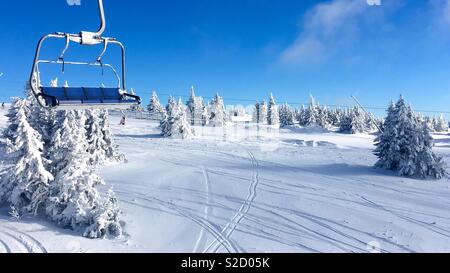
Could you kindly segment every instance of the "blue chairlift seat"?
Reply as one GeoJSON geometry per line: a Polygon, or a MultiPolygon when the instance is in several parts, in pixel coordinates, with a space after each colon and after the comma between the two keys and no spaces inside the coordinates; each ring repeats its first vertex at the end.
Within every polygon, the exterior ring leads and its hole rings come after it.
{"type": "Polygon", "coordinates": [[[71,108],[75,109],[80,108],[114,108],[123,109],[140,103],[140,98],[134,95],[122,92],[119,88],[105,88],[101,87],[97,88],[87,87],[41,87],[42,96],[45,101],[46,105],[52,107],[67,108],[67,109],[71,108]]]}

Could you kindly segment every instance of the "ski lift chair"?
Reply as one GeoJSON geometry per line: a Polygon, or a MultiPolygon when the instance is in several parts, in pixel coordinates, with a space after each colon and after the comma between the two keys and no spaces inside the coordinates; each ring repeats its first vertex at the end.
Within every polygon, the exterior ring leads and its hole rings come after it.
{"type": "Polygon", "coordinates": [[[38,43],[30,77],[30,86],[38,102],[42,107],[50,109],[70,110],[79,109],[126,109],[141,104],[141,99],[138,95],[131,94],[126,91],[125,78],[125,49],[122,43],[114,38],[101,37],[106,27],[105,15],[102,0],[98,0],[98,4],[100,13],[101,26],[98,32],[92,32],[82,31],[78,34],[72,34],[59,32],[43,36],[38,43]],[[103,71],[104,68],[111,69],[117,80],[117,87],[61,87],[41,86],[39,64],[54,64],[61,65],[63,73],[66,65],[83,65],[100,67],[103,71]],[[65,61],[64,56],[72,42],[88,46],[103,44],[103,49],[94,62],[83,62],[65,61]],[[40,52],[44,41],[51,38],[65,40],[65,46],[60,55],[56,60],[40,60],[40,52]],[[122,58],[121,77],[112,65],[103,63],[102,58],[110,44],[121,47],[122,58]]]}

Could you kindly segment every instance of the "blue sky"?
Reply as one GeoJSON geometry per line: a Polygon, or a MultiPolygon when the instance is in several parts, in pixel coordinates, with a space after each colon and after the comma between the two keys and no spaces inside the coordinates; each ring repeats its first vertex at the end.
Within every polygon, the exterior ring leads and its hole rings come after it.
{"type": "MultiPolygon", "coordinates": [[[[191,84],[195,86],[198,94],[207,97],[219,92],[227,99],[226,104],[238,103],[234,98],[243,99],[240,103],[247,105],[252,100],[266,98],[271,90],[279,102],[306,102],[311,92],[322,104],[351,104],[350,95],[356,95],[363,104],[378,107],[385,107],[391,98],[397,98],[401,92],[415,109],[450,111],[450,0],[423,0],[417,1],[381,0],[381,5],[368,5],[366,0],[330,0],[326,1],[292,0],[141,0],[117,1],[105,0],[107,23],[105,35],[116,37],[127,46],[128,85],[148,101],[150,90],[157,90],[165,101],[165,94],[188,95],[191,84]]],[[[0,9],[0,23],[3,38],[0,46],[0,100],[7,100],[12,96],[21,94],[30,69],[36,42],[43,34],[59,31],[76,33],[82,30],[96,30],[98,22],[95,0],[81,0],[81,6],[69,6],[65,0],[40,0],[24,5],[22,1],[10,1],[0,9]]],[[[69,80],[69,84],[76,85],[83,80],[91,84],[98,81],[109,83],[110,74],[101,75],[100,70],[89,70],[85,73],[68,68],[62,76],[58,69],[43,69],[44,82],[54,75],[69,80]]],[[[67,59],[93,59],[101,48],[75,48],[67,54],[67,59]]],[[[49,43],[43,55],[55,59],[62,47],[62,43],[49,43]]],[[[116,63],[119,52],[111,49],[106,60],[116,63]]]]}

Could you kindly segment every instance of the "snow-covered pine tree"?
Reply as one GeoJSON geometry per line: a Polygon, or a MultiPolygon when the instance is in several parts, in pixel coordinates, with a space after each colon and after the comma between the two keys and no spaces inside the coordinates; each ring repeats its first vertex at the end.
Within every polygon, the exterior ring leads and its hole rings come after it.
{"type": "Polygon", "coordinates": [[[167,113],[167,117],[161,126],[162,131],[162,135],[165,137],[177,138],[186,139],[192,137],[194,133],[187,119],[186,112],[184,108],[183,104],[180,97],[179,102],[176,102],[171,98],[167,107],[166,108],[167,113]]]}
{"type": "Polygon", "coordinates": [[[260,103],[259,108],[259,123],[262,124],[267,124],[268,118],[268,108],[267,104],[265,100],[264,100],[260,103]]]}
{"type": "Polygon", "coordinates": [[[162,117],[164,112],[164,108],[161,105],[158,97],[156,91],[152,91],[152,95],[148,106],[147,107],[147,111],[148,111],[151,118],[152,119],[157,120],[161,120],[162,117]]]}
{"type": "Polygon", "coordinates": [[[294,108],[293,111],[293,120],[294,124],[297,123],[299,123],[300,111],[300,109],[298,108],[294,108]]]}
{"type": "Polygon", "coordinates": [[[442,114],[436,119],[435,130],[437,132],[448,132],[449,129],[448,124],[445,120],[444,115],[442,114]]]}
{"type": "Polygon", "coordinates": [[[168,122],[168,113],[171,112],[174,106],[175,102],[172,96],[169,96],[168,101],[165,107],[159,127],[163,133],[167,130],[168,122]]]}
{"type": "Polygon", "coordinates": [[[280,127],[283,127],[290,126],[294,125],[294,112],[291,107],[287,104],[283,104],[282,106],[281,104],[279,111],[280,123],[280,127]]]}
{"type": "Polygon", "coordinates": [[[279,125],[280,121],[279,120],[279,114],[278,107],[276,103],[272,93],[270,93],[268,108],[267,113],[267,121],[268,125],[279,125]]]}
{"type": "Polygon", "coordinates": [[[384,130],[375,140],[376,148],[374,152],[379,159],[375,166],[381,168],[397,171],[400,176],[414,176],[429,177],[439,179],[443,177],[445,173],[441,159],[432,152],[433,140],[426,125],[417,121],[414,113],[410,107],[406,105],[402,96],[395,105],[389,106],[384,124],[384,130]]]}
{"type": "Polygon", "coordinates": [[[339,131],[342,133],[347,133],[351,134],[362,133],[366,131],[366,124],[365,115],[361,110],[359,107],[355,106],[355,107],[348,109],[347,109],[346,113],[342,119],[339,127],[339,131]]]}
{"type": "Polygon", "coordinates": [[[8,119],[8,127],[5,128],[2,133],[3,136],[6,140],[9,145],[11,145],[13,141],[13,137],[14,137],[17,130],[18,125],[17,120],[17,114],[21,107],[23,107],[24,101],[17,97],[13,97],[15,98],[12,98],[12,103],[8,110],[8,113],[5,115],[8,119]]]}
{"type": "Polygon", "coordinates": [[[9,151],[15,153],[15,163],[6,173],[2,178],[0,184],[0,203],[8,201],[18,212],[24,212],[37,213],[46,200],[47,196],[49,183],[53,180],[52,174],[45,169],[45,160],[42,155],[44,147],[41,135],[31,127],[28,121],[28,117],[30,113],[29,105],[26,100],[19,99],[14,103],[15,115],[10,117],[12,123],[17,125],[11,136],[11,146],[9,151]]]}
{"type": "Polygon", "coordinates": [[[193,86],[191,86],[191,91],[190,96],[188,100],[186,105],[187,107],[186,111],[187,111],[188,120],[191,125],[195,125],[196,113],[196,99],[195,90],[193,86]]]}
{"type": "Polygon", "coordinates": [[[104,122],[100,118],[100,110],[96,109],[97,110],[86,110],[86,121],[85,125],[86,129],[87,151],[89,158],[89,162],[92,166],[105,164],[108,160],[106,156],[106,150],[107,144],[104,138],[103,131],[100,125],[104,122]]]}
{"type": "Polygon", "coordinates": [[[53,147],[52,145],[51,159],[54,163],[52,169],[55,179],[50,185],[49,190],[49,196],[46,208],[46,213],[50,219],[65,228],[69,228],[83,231],[83,236],[90,238],[100,238],[107,234],[118,236],[121,234],[121,228],[118,217],[120,212],[112,200],[106,199],[102,199],[96,188],[99,185],[104,184],[104,182],[98,175],[94,174],[93,169],[89,162],[89,157],[87,154],[88,145],[86,139],[85,124],[84,115],[76,111],[60,111],[57,115],[58,122],[55,125],[55,129],[52,139],[53,147]],[[111,209],[115,210],[112,214],[111,209]]]}
{"type": "Polygon", "coordinates": [[[310,96],[310,100],[311,100],[309,105],[305,112],[304,121],[305,126],[312,127],[317,126],[319,117],[319,107],[315,99],[311,94],[310,96]]]}
{"type": "Polygon", "coordinates": [[[306,109],[305,105],[302,105],[299,110],[298,114],[297,119],[299,123],[299,125],[304,127],[308,125],[307,124],[308,112],[307,114],[308,109],[306,109]]]}
{"type": "Polygon", "coordinates": [[[435,129],[434,128],[433,119],[431,117],[427,116],[425,116],[422,121],[427,127],[430,132],[434,132],[435,129]]]}
{"type": "Polygon", "coordinates": [[[123,162],[126,160],[125,155],[119,152],[119,146],[115,142],[113,134],[110,127],[109,114],[108,110],[103,109],[98,111],[99,119],[99,124],[103,137],[103,142],[99,142],[103,145],[101,147],[105,156],[107,162],[113,163],[114,162],[123,162]]]}
{"type": "Polygon", "coordinates": [[[336,108],[331,111],[329,111],[329,119],[330,125],[334,126],[338,126],[340,125],[341,115],[341,110],[340,108],[336,108]]]}
{"type": "Polygon", "coordinates": [[[226,115],[224,103],[222,97],[221,98],[217,92],[215,96],[213,99],[210,103],[209,108],[209,125],[213,127],[222,127],[226,125],[226,115]]]}
{"type": "Polygon", "coordinates": [[[204,126],[208,125],[209,121],[209,118],[208,107],[206,106],[204,101],[202,97],[201,100],[201,110],[202,108],[201,115],[201,125],[204,126]]]}
{"type": "Polygon", "coordinates": [[[330,127],[330,119],[328,110],[326,106],[322,107],[321,108],[318,104],[317,106],[317,115],[316,122],[317,126],[324,128],[326,128],[325,129],[330,127]]]}
{"type": "MultiPolygon", "coordinates": [[[[44,151],[51,144],[50,142],[52,133],[52,129],[55,117],[55,112],[48,109],[42,108],[36,99],[34,95],[29,82],[27,82],[25,88],[25,96],[31,112],[28,118],[30,125],[41,135],[44,142],[44,151]]],[[[57,82],[57,78],[55,81],[57,82]]]]}
{"type": "Polygon", "coordinates": [[[254,123],[258,123],[259,125],[260,121],[260,103],[257,101],[254,106],[252,116],[252,120],[254,123]]]}
{"type": "Polygon", "coordinates": [[[188,121],[191,125],[204,126],[205,124],[205,119],[207,118],[207,114],[206,107],[205,105],[202,97],[197,97],[195,94],[195,90],[193,86],[191,88],[191,93],[188,101],[186,105],[186,111],[188,119],[188,121]]]}

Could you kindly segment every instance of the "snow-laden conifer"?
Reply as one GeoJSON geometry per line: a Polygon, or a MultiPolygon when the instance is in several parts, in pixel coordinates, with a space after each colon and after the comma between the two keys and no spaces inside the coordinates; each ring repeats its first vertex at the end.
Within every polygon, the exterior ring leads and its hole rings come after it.
{"type": "Polygon", "coordinates": [[[280,121],[279,120],[279,114],[278,107],[272,93],[270,93],[268,106],[267,111],[267,121],[268,125],[279,125],[280,121]]]}
{"type": "Polygon", "coordinates": [[[209,125],[213,127],[222,127],[226,125],[226,115],[224,103],[222,97],[220,97],[218,93],[214,96],[214,97],[209,106],[209,125]]]}
{"type": "Polygon", "coordinates": [[[281,104],[279,111],[280,123],[280,127],[284,127],[294,125],[295,116],[294,112],[291,107],[287,104],[283,104],[282,106],[281,104]]]}
{"type": "Polygon", "coordinates": [[[5,174],[2,178],[0,184],[0,202],[9,202],[14,208],[20,212],[26,212],[37,213],[43,204],[45,204],[48,192],[49,183],[53,180],[53,176],[45,167],[45,160],[42,155],[44,147],[41,135],[37,131],[33,129],[28,121],[28,117],[30,113],[29,105],[26,100],[17,99],[14,103],[14,116],[10,117],[11,124],[16,124],[15,130],[11,132],[11,138],[9,152],[14,153],[14,164],[5,174]]]}
{"type": "Polygon", "coordinates": [[[149,104],[147,107],[147,111],[148,111],[151,118],[155,120],[159,120],[163,117],[164,109],[161,105],[158,97],[156,91],[153,91],[151,97],[149,104]]]}
{"type": "Polygon", "coordinates": [[[405,104],[402,96],[395,105],[391,104],[387,111],[387,116],[385,120],[382,133],[376,138],[375,142],[376,148],[374,152],[379,158],[375,166],[381,168],[397,171],[400,176],[412,176],[429,177],[439,179],[443,177],[445,173],[441,159],[434,154],[432,150],[434,143],[427,127],[424,123],[418,122],[411,108],[405,104]]]}
{"type": "Polygon", "coordinates": [[[50,219],[65,228],[82,231],[84,236],[91,238],[98,238],[108,234],[118,236],[121,232],[119,220],[117,216],[119,212],[112,214],[107,207],[114,205],[107,199],[102,199],[96,187],[105,183],[102,179],[93,172],[95,168],[90,164],[87,152],[88,145],[86,139],[85,124],[84,115],[78,111],[62,111],[57,114],[58,121],[52,139],[53,144],[52,148],[51,159],[54,164],[52,169],[55,179],[50,185],[49,190],[49,197],[47,202],[46,213],[50,219]]]}
{"type": "Polygon", "coordinates": [[[173,98],[169,98],[168,106],[167,104],[166,109],[166,117],[161,124],[161,130],[162,130],[161,134],[165,137],[178,138],[185,139],[189,138],[193,136],[193,131],[187,119],[186,112],[182,103],[181,99],[177,102],[174,101],[173,98]]]}

